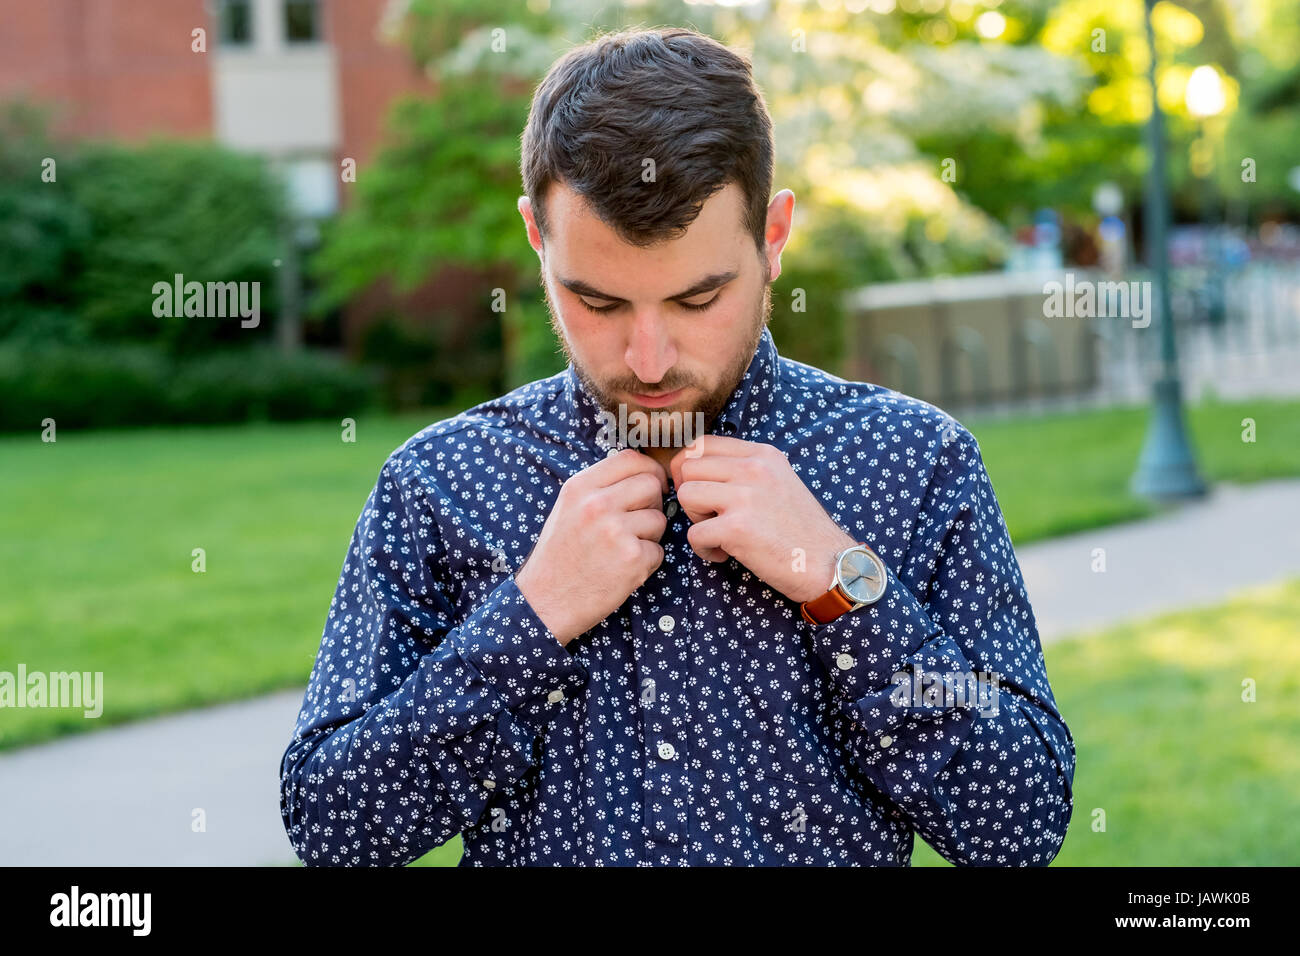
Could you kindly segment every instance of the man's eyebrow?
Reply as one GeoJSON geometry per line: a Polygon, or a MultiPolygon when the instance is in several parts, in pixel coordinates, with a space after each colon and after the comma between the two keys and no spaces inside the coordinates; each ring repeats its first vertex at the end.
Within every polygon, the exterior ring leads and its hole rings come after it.
{"type": "MultiPolygon", "coordinates": [[[[715,273],[704,277],[685,290],[669,297],[668,300],[676,300],[686,298],[713,290],[735,279],[739,273],[736,269],[725,272],[715,273]]],[[[575,294],[618,302],[624,301],[619,297],[604,293],[587,283],[579,279],[558,278],[559,283],[575,294]]]]}

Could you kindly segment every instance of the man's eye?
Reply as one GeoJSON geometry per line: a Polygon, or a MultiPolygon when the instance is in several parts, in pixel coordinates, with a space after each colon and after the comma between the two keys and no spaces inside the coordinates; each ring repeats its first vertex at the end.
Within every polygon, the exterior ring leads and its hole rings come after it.
{"type": "MultiPolygon", "coordinates": [[[[683,308],[694,311],[703,311],[713,306],[721,295],[720,291],[707,301],[701,304],[696,304],[688,303],[683,301],[678,303],[683,308]]],[[[578,300],[589,312],[596,313],[607,313],[617,308],[621,304],[617,302],[607,306],[597,307],[592,305],[579,295],[578,300]]]]}
{"type": "Polygon", "coordinates": [[[586,300],[581,297],[578,297],[578,301],[589,311],[595,313],[607,313],[618,307],[618,303],[615,303],[608,306],[600,307],[596,307],[589,304],[586,300]]]}
{"type": "Polygon", "coordinates": [[[683,302],[678,303],[687,309],[698,311],[708,309],[717,301],[721,294],[720,291],[707,301],[701,304],[694,304],[683,302]]]}

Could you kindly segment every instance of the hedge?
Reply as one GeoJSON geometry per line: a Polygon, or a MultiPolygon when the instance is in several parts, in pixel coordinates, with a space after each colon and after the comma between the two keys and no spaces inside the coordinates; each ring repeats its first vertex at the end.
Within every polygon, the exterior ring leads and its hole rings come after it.
{"type": "Polygon", "coordinates": [[[372,405],[377,383],[373,371],[348,365],[331,354],[312,351],[286,353],[268,347],[214,352],[198,357],[170,357],[149,347],[116,345],[72,346],[50,344],[21,347],[0,345],[0,430],[36,429],[48,417],[62,427],[88,428],[169,423],[312,419],[354,415],[372,405]]]}

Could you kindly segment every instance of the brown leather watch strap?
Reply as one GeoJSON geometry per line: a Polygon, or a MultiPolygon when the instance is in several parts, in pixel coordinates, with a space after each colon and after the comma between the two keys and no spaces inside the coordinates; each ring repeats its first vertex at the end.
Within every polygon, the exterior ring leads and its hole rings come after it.
{"type": "MultiPolygon", "coordinates": [[[[855,608],[855,604],[842,593],[837,583],[838,577],[826,593],[815,599],[801,603],[800,608],[803,619],[813,626],[825,624],[855,608]]],[[[866,542],[858,541],[857,546],[870,549],[866,542]]]]}
{"type": "Polygon", "coordinates": [[[815,626],[827,623],[852,609],[854,605],[844,597],[837,586],[832,586],[825,594],[811,601],[804,602],[800,605],[802,615],[805,621],[815,626]]]}

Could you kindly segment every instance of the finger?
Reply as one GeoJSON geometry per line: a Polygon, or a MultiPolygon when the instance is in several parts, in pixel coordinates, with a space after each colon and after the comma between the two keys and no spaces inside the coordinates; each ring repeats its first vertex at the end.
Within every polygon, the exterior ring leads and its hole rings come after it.
{"type": "Polygon", "coordinates": [[[625,519],[627,528],[639,538],[650,541],[658,542],[662,537],[667,526],[668,519],[662,510],[651,508],[646,508],[629,512],[625,519]]]}
{"type": "Polygon", "coordinates": [[[689,457],[698,457],[710,455],[718,455],[734,457],[742,457],[753,454],[757,447],[756,443],[731,437],[707,434],[699,436],[682,451],[688,452],[693,449],[698,453],[689,457]]]}
{"type": "Polygon", "coordinates": [[[664,548],[657,543],[642,539],[640,542],[642,558],[642,566],[645,570],[641,581],[642,585],[655,571],[662,563],[665,555],[664,548]]]}
{"type": "Polygon", "coordinates": [[[618,511],[631,511],[643,509],[662,509],[665,490],[662,483],[662,477],[646,472],[639,472],[605,488],[597,493],[606,497],[611,508],[618,511]]]}
{"type": "Polygon", "coordinates": [[[686,511],[692,522],[702,521],[714,515],[721,515],[729,504],[729,496],[734,495],[734,486],[729,486],[726,482],[710,481],[698,481],[691,479],[677,488],[677,498],[679,503],[686,511]]]}
{"type": "Polygon", "coordinates": [[[720,482],[733,481],[743,476],[742,468],[752,460],[748,457],[707,456],[694,459],[683,459],[679,462],[677,472],[674,477],[675,483],[679,488],[685,484],[696,481],[705,481],[720,482]]]}
{"type": "Polygon", "coordinates": [[[673,455],[668,464],[668,470],[674,487],[680,486],[684,479],[681,470],[681,463],[686,452],[686,448],[673,455]]]}
{"type": "Polygon", "coordinates": [[[724,544],[729,532],[724,517],[715,517],[693,524],[687,531],[688,540],[696,554],[705,559],[714,562],[723,562],[731,556],[726,550],[724,544]]]}
{"type": "Polygon", "coordinates": [[[669,473],[666,467],[646,452],[641,451],[642,456],[647,459],[652,466],[651,473],[656,475],[660,482],[663,493],[667,494],[669,490],[669,473]]]}
{"type": "Polygon", "coordinates": [[[592,465],[581,473],[596,488],[607,487],[637,474],[644,473],[654,475],[659,478],[664,492],[667,492],[667,477],[661,465],[650,456],[629,448],[592,465]]]}
{"type": "Polygon", "coordinates": [[[755,444],[744,440],[714,435],[701,435],[672,457],[669,464],[675,485],[680,484],[684,479],[681,474],[682,462],[701,459],[708,456],[729,457],[746,457],[755,453],[755,444]]]}

